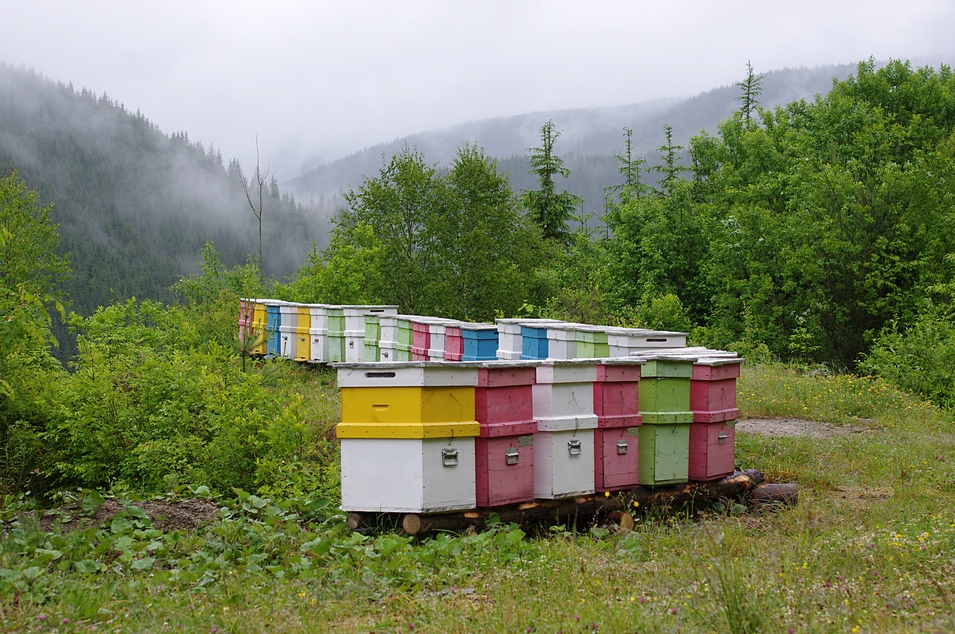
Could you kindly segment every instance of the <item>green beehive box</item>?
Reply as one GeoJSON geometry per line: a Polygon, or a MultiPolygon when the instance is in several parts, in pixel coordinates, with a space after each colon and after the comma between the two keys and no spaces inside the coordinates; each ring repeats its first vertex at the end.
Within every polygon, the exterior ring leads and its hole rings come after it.
{"type": "Polygon", "coordinates": [[[608,338],[608,333],[604,331],[598,331],[594,333],[594,357],[599,358],[610,358],[610,352],[608,338]]]}
{"type": "Polygon", "coordinates": [[[407,319],[399,318],[397,321],[397,343],[404,346],[408,346],[410,356],[410,348],[413,344],[413,331],[412,322],[407,319]]]}
{"type": "Polygon", "coordinates": [[[638,484],[645,486],[650,486],[688,482],[690,424],[658,424],[656,425],[641,425],[638,434],[639,459],[638,466],[638,484]]]}
{"type": "Polygon", "coordinates": [[[365,331],[364,341],[366,345],[373,343],[377,346],[380,339],[380,319],[378,315],[368,314],[364,315],[365,331]]]}
{"type": "Polygon", "coordinates": [[[644,424],[687,424],[693,422],[693,413],[690,408],[690,378],[648,378],[641,376],[638,386],[639,408],[644,424]]]}
{"type": "Polygon", "coordinates": [[[685,358],[681,359],[669,357],[667,358],[660,358],[648,357],[641,371],[641,377],[674,378],[682,378],[691,379],[693,372],[693,363],[697,360],[694,358],[685,358]]]}
{"type": "Polygon", "coordinates": [[[576,358],[595,358],[594,335],[593,331],[582,329],[575,329],[576,349],[576,358]]]}

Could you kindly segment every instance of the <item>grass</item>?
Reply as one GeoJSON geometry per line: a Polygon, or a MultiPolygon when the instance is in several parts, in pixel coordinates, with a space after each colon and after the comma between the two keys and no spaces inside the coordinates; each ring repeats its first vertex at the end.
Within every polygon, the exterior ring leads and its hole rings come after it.
{"type": "MultiPolygon", "coordinates": [[[[27,524],[10,527],[0,545],[0,624],[6,631],[372,632],[876,632],[949,631],[955,629],[955,471],[955,437],[950,414],[870,378],[814,375],[778,365],[746,367],[738,385],[743,415],[799,417],[866,430],[827,438],[774,438],[738,433],[737,465],[760,468],[774,480],[799,482],[801,499],[796,507],[747,512],[641,517],[631,533],[555,531],[530,536],[514,526],[499,526],[478,535],[447,536],[417,542],[396,534],[365,536],[347,531],[340,515],[299,495],[300,481],[292,494],[223,501],[229,509],[221,522],[192,533],[162,533],[134,513],[108,526],[72,532],[42,532],[27,524]]],[[[311,378],[322,392],[332,390],[320,373],[311,378]]]]}

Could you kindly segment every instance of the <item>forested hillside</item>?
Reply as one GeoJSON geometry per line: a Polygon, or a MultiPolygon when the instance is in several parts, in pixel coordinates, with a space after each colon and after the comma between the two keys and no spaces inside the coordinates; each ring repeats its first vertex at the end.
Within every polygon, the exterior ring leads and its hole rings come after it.
{"type": "MultiPolygon", "coordinates": [[[[527,149],[537,146],[539,127],[550,119],[561,133],[560,147],[570,174],[565,188],[583,199],[583,212],[601,214],[604,207],[604,188],[614,182],[617,166],[615,156],[624,151],[623,128],[633,129],[633,153],[652,165],[659,163],[659,148],[665,143],[664,126],[672,126],[674,144],[688,148],[690,139],[701,131],[715,132],[718,124],[739,107],[739,90],[734,86],[721,86],[691,98],[654,100],[624,106],[538,112],[465,123],[447,128],[419,133],[377,145],[328,164],[318,166],[288,182],[288,188],[298,196],[330,199],[359,185],[363,177],[375,174],[382,165],[382,156],[390,157],[406,146],[416,148],[433,164],[449,166],[462,142],[468,142],[482,147],[490,158],[495,158],[516,191],[533,190],[535,177],[530,174],[527,149]]],[[[772,70],[763,74],[761,103],[767,107],[828,93],[834,80],[846,78],[855,69],[852,64],[822,67],[772,70]]],[[[746,67],[740,67],[740,78],[744,76],[746,67]]]]}
{"type": "MultiPolygon", "coordinates": [[[[164,134],[140,112],[132,113],[106,96],[49,81],[33,72],[0,65],[0,175],[5,176],[15,169],[43,204],[53,203],[52,218],[59,226],[62,253],[69,253],[73,274],[63,287],[75,310],[87,315],[100,306],[131,297],[169,299],[169,287],[182,275],[198,272],[202,244],[213,242],[226,265],[240,264],[258,255],[258,225],[240,182],[239,170],[245,167],[245,177],[252,182],[252,199],[258,207],[254,166],[240,166],[234,161],[227,162],[211,143],[206,147],[183,132],[164,134]]],[[[263,250],[265,274],[279,277],[295,271],[314,241],[323,243],[327,225],[313,206],[303,205],[281,191],[273,174],[264,179],[263,250]]],[[[268,157],[262,157],[261,173],[265,173],[268,157]]]]}

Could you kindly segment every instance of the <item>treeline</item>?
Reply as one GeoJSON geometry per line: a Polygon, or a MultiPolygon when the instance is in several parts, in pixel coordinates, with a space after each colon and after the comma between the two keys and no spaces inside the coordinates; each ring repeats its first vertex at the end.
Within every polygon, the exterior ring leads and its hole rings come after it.
{"type": "Polygon", "coordinates": [[[287,298],[308,301],[359,301],[400,303],[405,310],[478,320],[519,313],[579,320],[688,329],[699,343],[740,350],[745,355],[828,364],[840,369],[875,368],[872,351],[890,335],[948,314],[955,237],[952,209],[955,135],[955,82],[949,67],[913,69],[908,63],[893,61],[879,69],[870,59],[826,95],[769,108],[759,106],[762,78],[751,70],[737,87],[740,108],[712,134],[701,132],[685,147],[676,143],[670,125],[652,167],[632,149],[637,145],[629,130],[622,136],[616,180],[605,183],[606,206],[601,223],[564,206],[556,217],[536,215],[534,204],[561,196],[568,170],[559,156],[559,130],[550,122],[542,128],[541,146],[529,155],[530,172],[539,185],[520,194],[506,187],[500,167],[478,149],[465,145],[444,177],[417,151],[406,148],[347,197],[350,209],[340,216],[330,248],[314,255],[286,288],[287,298]],[[482,178],[471,181],[466,200],[494,201],[494,211],[471,203],[472,213],[462,213],[440,193],[454,187],[465,164],[480,166],[482,178]],[[475,298],[473,274],[500,291],[493,301],[475,298]],[[487,245],[472,236],[488,236],[487,245]]]}
{"type": "MultiPolygon", "coordinates": [[[[258,254],[258,226],[239,180],[242,168],[235,159],[225,164],[220,150],[189,139],[187,132],[164,134],[140,112],[132,113],[105,95],[44,79],[37,74],[0,64],[0,176],[15,170],[39,195],[42,203],[53,203],[52,218],[58,224],[61,237],[60,254],[69,254],[73,275],[64,288],[75,311],[88,316],[98,307],[133,297],[170,301],[169,287],[182,275],[199,272],[199,250],[206,242],[214,242],[227,265],[241,264],[258,254]]],[[[264,162],[259,172],[265,175],[263,241],[275,247],[264,250],[263,270],[269,275],[281,277],[296,271],[314,241],[324,245],[327,220],[312,203],[304,204],[283,192],[264,162]]],[[[244,175],[258,205],[254,165],[244,175]]],[[[64,338],[65,328],[57,332],[64,338]]]]}

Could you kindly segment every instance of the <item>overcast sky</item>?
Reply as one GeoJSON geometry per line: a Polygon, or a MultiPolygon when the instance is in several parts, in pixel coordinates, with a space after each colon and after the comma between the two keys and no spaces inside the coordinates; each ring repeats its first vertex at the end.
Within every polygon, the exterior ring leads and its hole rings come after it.
{"type": "Polygon", "coordinates": [[[247,166],[255,162],[256,134],[262,158],[283,181],[298,174],[299,162],[308,157],[337,158],[386,140],[471,120],[550,109],[627,104],[655,98],[689,96],[742,79],[748,59],[758,73],[786,67],[858,62],[869,57],[955,59],[955,2],[947,0],[660,1],[464,0],[288,0],[282,1],[206,0],[150,2],[123,0],[0,0],[0,61],[31,68],[46,77],[107,94],[134,112],[138,109],[165,132],[187,131],[191,139],[215,144],[227,159],[235,157],[247,166]]]}

